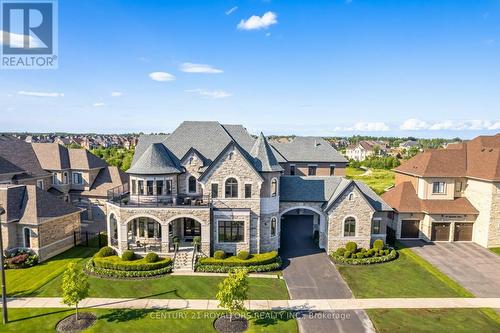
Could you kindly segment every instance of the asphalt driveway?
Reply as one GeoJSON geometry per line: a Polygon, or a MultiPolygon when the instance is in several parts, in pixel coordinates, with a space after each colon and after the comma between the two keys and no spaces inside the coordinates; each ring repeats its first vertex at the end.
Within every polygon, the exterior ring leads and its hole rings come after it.
{"type": "MultiPolygon", "coordinates": [[[[284,261],[283,275],[288,287],[291,299],[324,299],[329,298],[346,299],[353,298],[352,293],[325,252],[319,249],[312,240],[312,217],[302,216],[287,216],[282,222],[282,233],[280,253],[284,261]]],[[[354,311],[328,312],[305,312],[298,320],[300,333],[345,332],[374,332],[373,326],[365,311],[361,310],[354,311]]]]}
{"type": "Polygon", "coordinates": [[[402,243],[409,247],[415,252],[472,293],[478,297],[500,297],[500,256],[499,256],[476,244],[467,242],[458,242],[452,243],[446,242],[426,243],[422,241],[402,241],[402,243]]]}

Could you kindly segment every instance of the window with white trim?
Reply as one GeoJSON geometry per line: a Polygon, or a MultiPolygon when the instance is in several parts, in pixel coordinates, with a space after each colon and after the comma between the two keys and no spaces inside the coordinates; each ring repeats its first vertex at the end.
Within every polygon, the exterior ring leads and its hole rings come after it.
{"type": "Polygon", "coordinates": [[[433,182],[433,191],[432,189],[433,194],[444,194],[446,191],[446,183],[444,182],[433,182]]]}

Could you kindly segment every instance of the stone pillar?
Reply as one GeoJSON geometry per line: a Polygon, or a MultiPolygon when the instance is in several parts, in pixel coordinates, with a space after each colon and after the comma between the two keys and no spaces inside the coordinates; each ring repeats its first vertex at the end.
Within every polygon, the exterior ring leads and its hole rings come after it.
{"type": "Polygon", "coordinates": [[[168,253],[169,251],[169,230],[168,224],[162,224],[161,227],[161,252],[164,253],[168,253]]]}
{"type": "Polygon", "coordinates": [[[201,224],[201,250],[205,255],[209,256],[211,255],[210,250],[211,235],[210,228],[210,223],[205,223],[201,224]]]}
{"type": "Polygon", "coordinates": [[[107,215],[106,217],[106,221],[107,233],[107,237],[108,245],[111,246],[112,233],[111,224],[111,220],[107,215]]]}
{"type": "Polygon", "coordinates": [[[120,224],[118,230],[118,246],[120,254],[124,252],[124,251],[128,249],[128,239],[127,228],[127,224],[120,224]]]}

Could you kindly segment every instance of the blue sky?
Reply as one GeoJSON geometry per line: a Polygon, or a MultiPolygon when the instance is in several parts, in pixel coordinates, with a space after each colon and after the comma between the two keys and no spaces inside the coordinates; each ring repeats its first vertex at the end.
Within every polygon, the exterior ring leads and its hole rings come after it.
{"type": "Polygon", "coordinates": [[[383,1],[379,0],[291,1],[81,1],[59,0],[59,69],[31,71],[0,70],[0,113],[2,117],[1,131],[142,132],[169,132],[184,120],[216,120],[226,123],[241,123],[254,133],[262,130],[266,134],[337,135],[365,134],[464,137],[500,132],[500,0],[383,1]]]}

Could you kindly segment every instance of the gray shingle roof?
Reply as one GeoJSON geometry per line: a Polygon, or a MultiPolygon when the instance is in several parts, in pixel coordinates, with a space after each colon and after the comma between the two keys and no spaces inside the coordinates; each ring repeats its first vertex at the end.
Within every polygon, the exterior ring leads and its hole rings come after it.
{"type": "Polygon", "coordinates": [[[141,135],[138,140],[132,162],[132,166],[135,163],[149,146],[154,143],[160,143],[164,141],[168,136],[169,135],[141,135]]]}
{"type": "Polygon", "coordinates": [[[161,143],[152,143],[144,152],[128,171],[126,172],[130,174],[163,174],[182,173],[182,168],[178,159],[161,143]]]}
{"type": "Polygon", "coordinates": [[[82,211],[80,209],[50,193],[40,189],[36,186],[32,185],[4,185],[0,187],[0,202],[6,209],[8,221],[19,221],[20,223],[35,224],[39,223],[44,220],[51,219],[82,211]]]}
{"type": "Polygon", "coordinates": [[[287,143],[271,142],[271,144],[288,162],[331,162],[345,163],[349,162],[326,141],[319,137],[295,137],[293,140],[287,143]]]}
{"type": "Polygon", "coordinates": [[[13,166],[15,166],[19,169],[19,173],[25,175],[21,175],[17,178],[25,178],[33,176],[45,176],[50,175],[42,167],[35,153],[31,144],[7,135],[0,135],[0,155],[3,159],[3,161],[0,165],[0,174],[5,173],[12,173],[12,171],[17,172],[13,166]]]}
{"type": "Polygon", "coordinates": [[[255,167],[258,171],[265,172],[280,172],[284,170],[279,164],[272,150],[272,149],[264,135],[261,133],[254,143],[250,153],[253,159],[253,163],[255,167]]]}
{"type": "Polygon", "coordinates": [[[74,149],[72,148],[68,150],[71,169],[89,170],[90,169],[105,168],[107,165],[105,161],[94,155],[85,149],[74,149]]]}
{"type": "Polygon", "coordinates": [[[305,177],[299,176],[280,176],[280,201],[314,202],[324,202],[328,201],[334,192],[345,179],[341,177],[332,177],[310,176],[305,177]]]}

